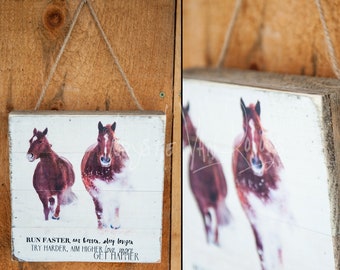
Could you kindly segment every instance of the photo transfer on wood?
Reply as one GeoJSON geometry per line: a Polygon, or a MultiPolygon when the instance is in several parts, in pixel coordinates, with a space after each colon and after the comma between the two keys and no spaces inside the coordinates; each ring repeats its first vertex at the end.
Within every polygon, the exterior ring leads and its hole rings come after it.
{"type": "Polygon", "coordinates": [[[12,212],[12,252],[15,259],[25,261],[78,261],[150,263],[161,262],[162,211],[164,171],[165,115],[161,113],[71,112],[12,112],[9,116],[10,161],[12,212]]]}
{"type": "Polygon", "coordinates": [[[182,120],[182,143],[183,237],[183,269],[224,269],[257,270],[287,269],[291,270],[312,269],[339,270],[339,162],[340,144],[339,131],[340,117],[339,80],[320,79],[297,76],[286,76],[256,72],[231,70],[220,71],[198,70],[191,70],[184,73],[182,120]]]}

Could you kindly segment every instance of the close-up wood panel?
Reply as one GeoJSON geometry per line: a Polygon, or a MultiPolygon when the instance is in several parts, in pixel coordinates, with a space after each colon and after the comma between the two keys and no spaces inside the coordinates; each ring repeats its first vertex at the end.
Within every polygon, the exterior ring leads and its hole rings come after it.
{"type": "MultiPolygon", "coordinates": [[[[332,67],[332,57],[335,62],[340,58],[340,32],[339,25],[340,21],[339,0],[325,1],[309,1],[305,0],[299,1],[289,0],[285,1],[275,0],[270,1],[262,0],[243,0],[232,27],[225,57],[222,62],[221,68],[235,68],[243,70],[254,70],[277,73],[302,75],[331,78],[339,78],[336,68],[332,67]],[[321,14],[316,4],[320,2],[328,34],[324,29],[321,19],[321,14]],[[327,35],[332,44],[331,46],[324,40],[327,35]],[[334,48],[334,56],[331,56],[332,47],[334,48]]],[[[183,49],[182,60],[184,69],[197,68],[217,68],[228,27],[231,25],[232,20],[238,0],[229,1],[223,0],[183,0],[183,49]]],[[[339,256],[339,236],[337,233],[335,247],[337,256],[339,256]]],[[[333,132],[338,133],[338,129],[333,132]]]]}
{"type": "MultiPolygon", "coordinates": [[[[80,1],[46,0],[35,1],[31,0],[18,1],[2,0],[0,11],[1,48],[0,53],[0,159],[3,165],[0,175],[2,203],[0,215],[1,252],[0,269],[77,269],[89,267],[93,269],[112,269],[112,263],[75,263],[69,262],[51,263],[41,263],[19,262],[11,259],[11,216],[8,153],[8,112],[16,110],[34,110],[42,89],[46,82],[67,34],[80,1]]],[[[179,20],[175,13],[180,11],[180,1],[167,0],[155,1],[138,0],[118,1],[95,0],[91,3],[124,73],[128,79],[137,99],[144,110],[163,111],[167,118],[165,146],[172,145],[174,116],[174,102],[179,102],[178,98],[174,98],[180,87],[180,72],[175,77],[176,69],[180,68],[180,47],[179,20]]],[[[87,3],[85,3],[74,26],[72,33],[44,95],[39,110],[138,110],[120,73],[91,14],[87,3]]],[[[172,161],[179,162],[180,158],[166,155],[165,160],[165,173],[164,186],[162,247],[161,262],[156,264],[114,263],[115,269],[170,269],[170,246],[177,248],[172,254],[179,256],[178,248],[180,241],[179,225],[171,224],[171,195],[180,201],[180,191],[170,190],[178,187],[171,179],[172,174],[179,176],[172,169],[172,161]]],[[[180,222],[179,213],[174,213],[176,223],[180,222]]],[[[181,206],[176,202],[176,209],[181,206]]],[[[178,154],[178,150],[173,151],[178,154]]]]}
{"type": "MultiPolygon", "coordinates": [[[[223,67],[230,67],[244,69],[250,69],[290,74],[296,74],[326,77],[335,77],[331,66],[320,17],[315,1],[295,1],[291,0],[285,1],[276,0],[270,1],[262,0],[248,1],[242,2],[231,33],[227,54],[223,62],[223,67]]],[[[232,17],[234,10],[237,1],[211,0],[207,1],[185,0],[183,4],[183,68],[202,67],[215,67],[218,62],[219,55],[223,47],[224,37],[232,17]]],[[[338,26],[340,22],[339,10],[340,0],[320,1],[323,11],[330,38],[334,46],[335,56],[340,58],[340,31],[338,26]]]]}
{"type": "Polygon", "coordinates": [[[171,209],[172,213],[171,244],[171,269],[178,270],[176,269],[181,269],[182,260],[181,237],[181,189],[181,115],[181,108],[182,74],[182,63],[181,59],[182,55],[182,18],[181,14],[182,4],[182,0],[177,0],[176,25],[175,64],[175,74],[173,113],[174,117],[173,130],[172,157],[172,193],[171,200],[172,198],[171,209]]]}

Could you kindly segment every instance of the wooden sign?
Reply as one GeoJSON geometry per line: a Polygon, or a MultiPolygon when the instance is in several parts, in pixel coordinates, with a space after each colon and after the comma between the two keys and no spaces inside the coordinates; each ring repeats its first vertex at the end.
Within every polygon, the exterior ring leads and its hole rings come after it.
{"type": "Polygon", "coordinates": [[[320,79],[297,76],[285,76],[232,70],[226,71],[192,70],[184,74],[182,122],[183,152],[183,269],[238,269],[242,270],[303,269],[339,269],[339,199],[340,139],[339,135],[340,115],[339,80],[320,79]]]}
{"type": "Polygon", "coordinates": [[[9,114],[10,161],[12,208],[12,245],[14,259],[26,261],[76,261],[154,263],[161,261],[162,212],[164,168],[165,115],[156,113],[121,113],[31,112],[14,112],[9,114]]]}

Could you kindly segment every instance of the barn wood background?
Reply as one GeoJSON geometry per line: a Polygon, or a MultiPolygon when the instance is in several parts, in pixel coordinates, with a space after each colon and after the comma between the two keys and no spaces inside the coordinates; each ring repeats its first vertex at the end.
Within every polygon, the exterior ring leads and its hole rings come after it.
{"type": "MultiPolygon", "coordinates": [[[[117,1],[89,0],[96,12],[104,30],[139,101],[145,110],[156,110],[165,112],[167,116],[166,139],[167,153],[174,153],[166,156],[165,167],[165,182],[163,216],[162,255],[160,264],[115,264],[115,269],[180,269],[180,177],[180,147],[179,132],[173,131],[173,125],[179,127],[179,120],[174,118],[174,112],[179,115],[180,103],[180,32],[180,0],[162,0],[158,1],[138,0],[117,1]]],[[[8,155],[8,113],[13,110],[31,110],[35,107],[43,85],[53,64],[64,39],[79,1],[45,0],[25,0],[21,1],[1,0],[0,5],[0,47],[0,159],[2,166],[0,173],[2,207],[0,214],[0,269],[82,269],[88,267],[92,269],[112,269],[111,263],[35,263],[11,261],[11,239],[10,232],[11,222],[10,191],[8,155]]],[[[81,12],[70,39],[39,109],[43,110],[137,110],[114,63],[86,4],[81,12]]]]}
{"type": "MultiPolygon", "coordinates": [[[[246,70],[256,70],[268,72],[325,77],[335,77],[331,66],[327,47],[325,43],[323,30],[318,11],[314,1],[303,0],[299,1],[289,0],[285,1],[277,0],[244,0],[242,4],[231,35],[228,50],[222,66],[226,68],[236,68],[246,70]]],[[[218,0],[183,0],[183,68],[216,67],[223,44],[226,31],[233,13],[236,1],[218,0]]],[[[336,57],[340,60],[340,0],[329,1],[321,0],[326,22],[333,45],[336,57]]],[[[340,235],[337,235],[336,248],[337,263],[340,263],[340,235]]],[[[334,131],[336,140],[340,141],[339,130],[334,131]]],[[[339,195],[339,190],[334,192],[339,195]]]]}
{"type": "MultiPolygon", "coordinates": [[[[320,17],[314,1],[304,0],[299,1],[289,0],[285,1],[275,0],[243,0],[230,40],[228,52],[224,60],[224,67],[230,67],[244,69],[251,69],[289,74],[300,74],[327,77],[334,77],[329,60],[320,17]]],[[[225,33],[230,21],[236,0],[183,0],[183,67],[215,67],[223,44],[225,33]]],[[[340,0],[329,1],[321,0],[321,4],[323,8],[331,39],[333,42],[336,56],[340,60],[340,31],[339,27],[340,21],[340,0]]]]}

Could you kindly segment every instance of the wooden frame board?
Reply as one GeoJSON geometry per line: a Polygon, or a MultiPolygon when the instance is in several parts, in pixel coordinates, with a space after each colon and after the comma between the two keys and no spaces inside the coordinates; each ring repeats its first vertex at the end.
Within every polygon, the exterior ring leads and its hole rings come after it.
{"type": "Polygon", "coordinates": [[[105,262],[156,263],[161,261],[163,196],[164,182],[165,118],[164,113],[95,112],[12,112],[9,117],[10,161],[12,212],[12,246],[14,258],[25,261],[82,261],[105,262]],[[43,200],[48,200],[48,213],[44,216],[43,200]],[[60,213],[56,213],[59,200],[67,202],[61,204],[60,213]],[[72,176],[66,169],[73,172],[73,183],[69,183],[72,176]],[[67,159],[69,166],[64,166],[67,159]],[[116,134],[112,139],[110,133],[116,134]]]}

